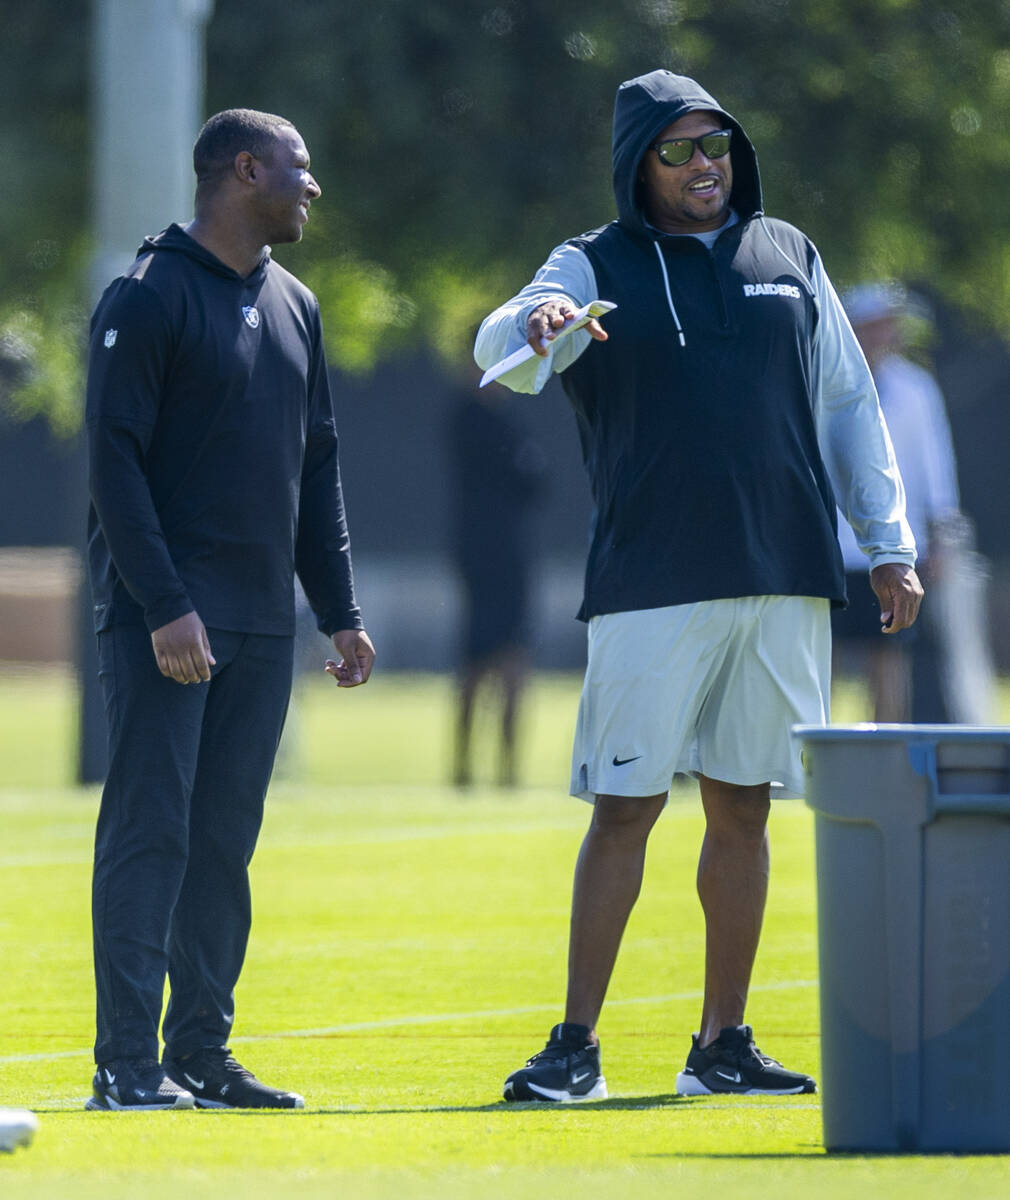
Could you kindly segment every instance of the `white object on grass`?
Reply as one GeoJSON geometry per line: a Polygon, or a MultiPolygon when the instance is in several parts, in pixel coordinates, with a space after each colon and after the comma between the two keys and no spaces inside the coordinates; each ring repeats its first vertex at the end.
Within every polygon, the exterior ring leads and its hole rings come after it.
{"type": "Polygon", "coordinates": [[[1,1108],[0,1113],[0,1151],[13,1152],[17,1147],[29,1145],[38,1127],[38,1121],[35,1115],[28,1110],[1,1108]]]}

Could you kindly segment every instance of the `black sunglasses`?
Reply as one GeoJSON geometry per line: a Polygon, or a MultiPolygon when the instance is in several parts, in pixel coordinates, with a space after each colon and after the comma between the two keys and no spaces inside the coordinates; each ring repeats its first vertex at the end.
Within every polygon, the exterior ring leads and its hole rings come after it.
{"type": "Polygon", "coordinates": [[[729,152],[732,134],[731,128],[707,133],[697,137],[684,137],[653,143],[649,148],[655,150],[661,161],[668,166],[677,167],[687,164],[693,158],[696,145],[707,158],[714,160],[723,157],[729,152]]]}

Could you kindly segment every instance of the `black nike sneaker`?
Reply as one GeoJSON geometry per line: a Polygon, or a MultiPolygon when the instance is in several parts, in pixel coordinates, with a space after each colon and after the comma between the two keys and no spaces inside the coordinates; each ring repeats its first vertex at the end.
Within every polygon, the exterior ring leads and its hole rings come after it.
{"type": "Polygon", "coordinates": [[[197,1108],[279,1108],[304,1109],[304,1099],[296,1093],[274,1089],[264,1084],[232,1057],[228,1047],[203,1048],[184,1058],[165,1058],[163,1062],[164,1069],[170,1078],[193,1094],[197,1108]]]}
{"type": "Polygon", "coordinates": [[[93,1096],[86,1101],[85,1108],[94,1111],[150,1111],[170,1109],[193,1109],[195,1105],[194,1095],[171,1079],[155,1058],[123,1058],[99,1064],[93,1080],[93,1096]]]}
{"type": "Polygon", "coordinates": [[[504,1084],[504,1099],[511,1102],[527,1101],[574,1102],[607,1098],[606,1082],[601,1072],[599,1045],[589,1041],[590,1028],[577,1024],[563,1023],[555,1026],[544,1049],[529,1059],[524,1067],[510,1074],[504,1084]]]}
{"type": "Polygon", "coordinates": [[[754,1044],[752,1028],[748,1025],[723,1028],[717,1039],[703,1049],[698,1046],[698,1035],[692,1035],[692,1046],[685,1068],[677,1075],[676,1090],[679,1095],[696,1095],[720,1093],[785,1095],[817,1092],[816,1080],[806,1075],[786,1070],[780,1063],[761,1052],[754,1044]]]}

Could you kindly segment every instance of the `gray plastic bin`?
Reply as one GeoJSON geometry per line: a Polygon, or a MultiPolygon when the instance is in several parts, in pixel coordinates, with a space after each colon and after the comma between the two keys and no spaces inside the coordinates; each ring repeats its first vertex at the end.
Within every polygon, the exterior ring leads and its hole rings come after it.
{"type": "Polygon", "coordinates": [[[822,1051],[823,1140],[829,1150],[1010,1152],[1010,730],[951,726],[861,725],[846,727],[794,726],[794,736],[802,739],[809,805],[815,812],[822,1051]]]}

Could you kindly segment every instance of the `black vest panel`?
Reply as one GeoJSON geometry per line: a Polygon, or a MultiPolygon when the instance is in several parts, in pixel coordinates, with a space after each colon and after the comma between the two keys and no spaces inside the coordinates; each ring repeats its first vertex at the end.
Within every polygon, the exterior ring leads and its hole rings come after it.
{"type": "Polygon", "coordinates": [[[818,447],[811,405],[811,347],[817,315],[809,281],[814,249],[798,229],[760,216],[727,229],[710,251],[696,238],[642,238],[615,222],[573,241],[592,261],[599,295],[619,306],[604,321],[610,340],[592,344],[560,377],[575,411],[596,508],[581,617],[737,596],[782,595],[824,597],[844,604],[843,571],[836,536],[834,497],[818,447]],[[672,304],[682,329],[683,345],[667,295],[657,244],[663,256],[672,304]]]}

